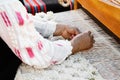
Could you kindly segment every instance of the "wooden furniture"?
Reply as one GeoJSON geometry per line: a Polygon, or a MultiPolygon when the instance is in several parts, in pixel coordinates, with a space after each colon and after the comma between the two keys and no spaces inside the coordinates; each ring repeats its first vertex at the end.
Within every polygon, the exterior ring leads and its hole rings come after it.
{"type": "Polygon", "coordinates": [[[89,12],[101,22],[111,31],[119,38],[120,38],[120,7],[117,7],[113,5],[103,2],[103,0],[74,0],[74,9],[77,9],[78,8],[78,4],[79,4],[89,12]]]}

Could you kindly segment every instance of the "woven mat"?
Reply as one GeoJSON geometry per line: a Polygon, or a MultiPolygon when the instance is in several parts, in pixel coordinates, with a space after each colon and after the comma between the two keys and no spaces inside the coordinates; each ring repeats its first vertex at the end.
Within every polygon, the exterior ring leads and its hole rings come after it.
{"type": "MultiPolygon", "coordinates": [[[[87,54],[91,55],[94,54],[93,58],[96,58],[97,55],[95,55],[96,54],[102,54],[102,55],[110,53],[114,53],[119,54],[119,51],[114,48],[106,38],[102,35],[98,33],[96,29],[92,27],[94,25],[90,25],[85,22],[85,20],[89,20],[88,19],[84,19],[82,16],[79,23],[79,19],[78,22],[76,20],[71,22],[70,24],[80,25],[82,26],[78,27],[80,30],[85,31],[83,30],[88,30],[92,31],[93,34],[95,38],[96,43],[95,41],[94,47],[89,50],[81,52],[77,53],[79,54],[73,55],[72,55],[65,60],[62,64],[58,65],[51,66],[45,69],[36,69],[25,64],[24,63],[20,65],[20,66],[17,72],[15,80],[105,80],[101,75],[98,70],[98,69],[95,68],[93,64],[90,64],[90,61],[88,59],[87,60],[83,54],[87,54]]],[[[66,17],[72,16],[71,15],[71,13],[68,14],[70,15],[66,14],[67,15],[66,17]]],[[[66,23],[68,22],[64,22],[62,23],[66,23]]],[[[74,15],[76,13],[75,11],[74,15]]],[[[60,21],[58,20],[57,20],[58,22],[60,21]]],[[[62,21],[62,16],[61,19],[62,21]]],[[[94,26],[96,26],[95,24],[94,26]]]]}
{"type": "Polygon", "coordinates": [[[115,4],[120,6],[120,0],[111,0],[111,2],[113,2],[115,4]]]}
{"type": "Polygon", "coordinates": [[[120,8],[120,0],[99,0],[104,2],[108,4],[109,4],[118,8],[120,8]]]}

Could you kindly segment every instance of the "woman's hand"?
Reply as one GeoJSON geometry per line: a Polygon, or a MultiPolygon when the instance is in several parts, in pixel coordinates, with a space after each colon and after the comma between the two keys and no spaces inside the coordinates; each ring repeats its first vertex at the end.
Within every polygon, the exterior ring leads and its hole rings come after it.
{"type": "Polygon", "coordinates": [[[55,36],[62,36],[63,38],[71,40],[73,37],[80,33],[80,31],[75,27],[71,27],[67,25],[59,24],[57,24],[56,29],[56,31],[52,34],[55,36]]]}

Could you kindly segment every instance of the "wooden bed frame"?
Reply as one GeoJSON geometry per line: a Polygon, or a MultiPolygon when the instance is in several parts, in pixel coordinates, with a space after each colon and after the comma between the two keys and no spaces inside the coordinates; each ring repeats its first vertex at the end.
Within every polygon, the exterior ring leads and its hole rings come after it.
{"type": "Polygon", "coordinates": [[[111,31],[120,39],[120,7],[117,7],[113,5],[111,5],[100,0],[74,0],[74,9],[78,9],[78,6],[79,4],[89,12],[95,17],[102,23],[111,31]]]}

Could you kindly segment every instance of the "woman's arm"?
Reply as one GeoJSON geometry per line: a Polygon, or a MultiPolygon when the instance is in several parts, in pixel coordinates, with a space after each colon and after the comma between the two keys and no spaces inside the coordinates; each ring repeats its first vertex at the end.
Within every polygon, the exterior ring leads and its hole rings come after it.
{"type": "Polygon", "coordinates": [[[45,37],[50,37],[48,36],[53,35],[54,31],[55,33],[57,23],[52,21],[41,21],[40,17],[35,15],[35,16],[30,15],[33,17],[34,24],[36,29],[41,35],[45,37]]]}

